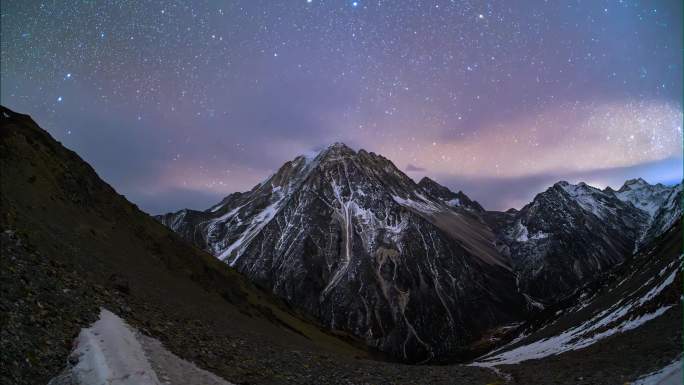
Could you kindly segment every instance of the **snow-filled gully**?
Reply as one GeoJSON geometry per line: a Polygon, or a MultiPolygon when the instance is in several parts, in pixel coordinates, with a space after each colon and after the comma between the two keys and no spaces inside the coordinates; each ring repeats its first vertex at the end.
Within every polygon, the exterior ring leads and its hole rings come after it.
{"type": "MultiPolygon", "coordinates": [[[[353,236],[352,223],[353,210],[355,205],[353,200],[354,196],[354,190],[351,190],[351,195],[349,199],[345,201],[341,190],[341,186],[337,184],[335,180],[331,178],[331,186],[338,206],[331,206],[339,218],[342,223],[345,248],[342,261],[340,261],[340,265],[329,282],[321,293],[321,298],[325,298],[330,291],[337,285],[346,272],[351,261],[351,244],[353,236]]],[[[344,167],[345,177],[348,178],[346,163],[343,163],[344,167]]]]}

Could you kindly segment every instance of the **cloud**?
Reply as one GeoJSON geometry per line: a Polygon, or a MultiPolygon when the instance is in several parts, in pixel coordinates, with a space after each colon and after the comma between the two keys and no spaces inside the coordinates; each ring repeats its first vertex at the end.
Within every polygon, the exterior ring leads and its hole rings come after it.
{"type": "Polygon", "coordinates": [[[445,130],[420,127],[421,134],[399,144],[392,138],[379,142],[371,139],[364,141],[376,147],[378,151],[398,163],[419,164],[435,173],[475,177],[485,175],[493,177],[524,177],[542,174],[559,174],[577,171],[588,171],[600,168],[629,167],[646,162],[658,161],[681,154],[682,130],[682,111],[677,105],[654,101],[641,103],[625,102],[611,102],[555,107],[533,116],[520,116],[516,119],[486,127],[480,127],[462,136],[434,138],[445,130]]]}
{"type": "Polygon", "coordinates": [[[408,172],[422,172],[426,171],[426,169],[421,167],[416,166],[410,163],[406,166],[405,170],[408,172]]]}

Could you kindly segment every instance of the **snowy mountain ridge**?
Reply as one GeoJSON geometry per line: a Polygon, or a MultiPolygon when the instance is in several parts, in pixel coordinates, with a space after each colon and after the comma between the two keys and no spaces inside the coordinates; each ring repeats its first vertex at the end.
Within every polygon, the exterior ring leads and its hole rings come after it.
{"type": "Polygon", "coordinates": [[[626,181],[622,187],[616,192],[614,192],[615,196],[622,201],[629,202],[637,208],[648,213],[652,219],[658,210],[662,207],[673,188],[665,186],[659,183],[655,185],[651,185],[639,178],[626,181]]]}

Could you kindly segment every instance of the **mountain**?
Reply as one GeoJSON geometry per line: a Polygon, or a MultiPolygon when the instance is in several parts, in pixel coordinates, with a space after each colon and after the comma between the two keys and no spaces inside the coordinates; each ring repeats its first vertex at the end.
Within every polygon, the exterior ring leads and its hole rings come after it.
{"type": "MultiPolygon", "coordinates": [[[[212,256],[194,247],[133,205],[100,178],[87,163],[55,140],[28,116],[0,107],[0,309],[0,384],[45,384],[60,373],[65,365],[69,366],[84,358],[78,352],[85,341],[77,336],[92,336],[104,325],[129,325],[115,330],[133,332],[148,347],[163,344],[165,356],[155,358],[176,366],[175,377],[186,378],[186,383],[205,383],[207,371],[236,384],[328,383],[333,384],[366,383],[388,383],[411,384],[423,381],[441,384],[460,382],[493,383],[498,377],[488,370],[463,366],[415,367],[377,361],[387,359],[350,334],[326,329],[312,318],[296,310],[212,256]],[[202,378],[187,377],[200,373],[202,378]]],[[[115,340],[116,344],[103,345],[124,348],[120,351],[106,351],[102,357],[120,356],[125,360],[132,359],[123,343],[132,339],[115,340]]],[[[96,340],[106,340],[112,335],[108,332],[96,340]]],[[[165,381],[162,370],[158,379],[165,381]]]]}
{"type": "Polygon", "coordinates": [[[643,231],[642,225],[648,221],[648,215],[631,204],[618,199],[614,194],[600,190],[582,183],[575,185],[565,182],[559,182],[536,197],[519,211],[505,215],[496,228],[500,250],[511,258],[518,276],[520,290],[540,303],[552,303],[572,294],[578,288],[632,255],[636,243],[643,231]]]}
{"type": "Polygon", "coordinates": [[[416,184],[384,157],[362,150],[357,152],[337,142],[312,157],[300,156],[285,164],[272,176],[248,192],[231,195],[206,212],[184,210],[159,217],[160,221],[238,270],[260,286],[267,288],[294,306],[313,315],[328,327],[347,331],[365,339],[368,344],[404,360],[415,362],[432,359],[443,359],[464,350],[492,327],[522,319],[525,299],[515,290],[515,278],[509,261],[494,248],[495,236],[487,225],[469,211],[480,207],[460,193],[461,204],[454,204],[454,198],[434,183],[416,184]]]}
{"type": "Polygon", "coordinates": [[[488,212],[460,191],[456,193],[426,177],[416,184],[382,156],[336,143],[314,155],[297,157],[249,192],[232,194],[205,212],[185,210],[157,217],[165,225],[237,269],[251,279],[332,328],[344,330],[365,339],[367,343],[406,361],[440,360],[467,355],[481,337],[497,327],[525,318],[528,311],[537,311],[572,296],[585,285],[630,258],[637,249],[670,228],[681,209],[681,187],[652,186],[642,180],[627,181],[619,191],[597,189],[584,183],[557,182],[520,210],[488,212]]]}
{"type": "Polygon", "coordinates": [[[648,228],[641,238],[640,244],[646,244],[665,232],[682,219],[682,185],[681,183],[676,186],[664,189],[659,195],[664,197],[659,208],[654,210],[649,223],[648,228]]]}

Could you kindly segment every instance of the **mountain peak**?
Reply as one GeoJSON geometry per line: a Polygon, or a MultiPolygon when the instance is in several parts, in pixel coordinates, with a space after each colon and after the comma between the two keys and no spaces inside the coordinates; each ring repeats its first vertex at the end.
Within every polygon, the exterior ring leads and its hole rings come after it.
{"type": "MultiPolygon", "coordinates": [[[[335,142],[323,147],[313,148],[313,149],[300,155],[294,159],[300,158],[309,161],[313,160],[324,154],[338,154],[342,153],[353,154],[357,154],[353,149],[342,142],[335,142]]],[[[360,150],[360,152],[364,150],[360,150]]]]}
{"type": "Polygon", "coordinates": [[[579,194],[586,194],[596,192],[600,192],[602,191],[584,182],[578,182],[577,184],[573,184],[563,180],[558,182],[553,185],[554,188],[559,188],[563,190],[572,196],[575,196],[579,194]]]}
{"type": "Polygon", "coordinates": [[[342,142],[335,142],[331,144],[322,152],[327,152],[334,151],[332,152],[357,153],[353,149],[342,142]]]}
{"type": "Polygon", "coordinates": [[[343,142],[334,142],[327,147],[329,148],[333,148],[348,149],[352,149],[343,142]]]}
{"type": "Polygon", "coordinates": [[[451,207],[462,207],[471,211],[483,212],[484,208],[476,201],[471,200],[466,194],[461,191],[455,193],[448,188],[427,177],[423,177],[418,183],[419,188],[420,187],[429,194],[439,199],[451,207]]]}
{"type": "Polygon", "coordinates": [[[617,198],[625,202],[629,202],[635,207],[649,214],[651,218],[655,217],[659,209],[667,200],[673,189],[665,186],[659,183],[655,185],[650,184],[641,178],[627,180],[618,191],[614,193],[617,198]]]}
{"type": "Polygon", "coordinates": [[[630,189],[634,189],[643,187],[651,185],[643,179],[641,178],[636,178],[634,179],[630,179],[626,181],[620,189],[619,191],[624,191],[630,189]]]}

